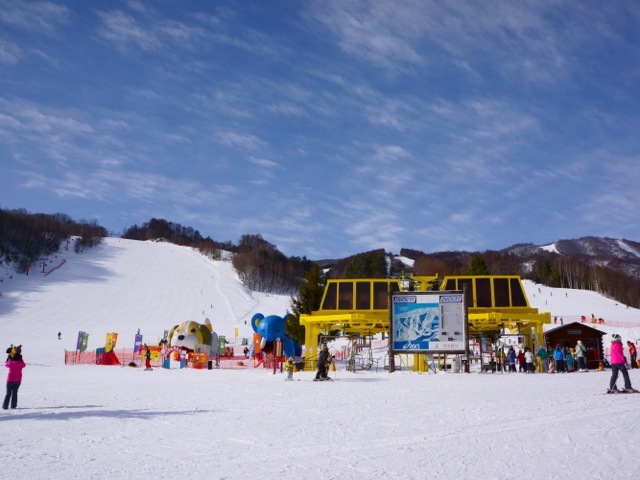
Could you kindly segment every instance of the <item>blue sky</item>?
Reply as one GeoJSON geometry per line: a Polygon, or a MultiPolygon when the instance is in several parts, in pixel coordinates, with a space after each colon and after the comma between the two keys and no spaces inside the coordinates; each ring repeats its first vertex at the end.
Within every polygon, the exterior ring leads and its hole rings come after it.
{"type": "Polygon", "coordinates": [[[259,233],[287,255],[329,259],[378,248],[397,253],[403,247],[426,251],[499,249],[521,242],[544,243],[590,235],[640,240],[640,8],[638,1],[517,1],[505,2],[377,1],[108,1],[65,2],[0,0],[0,208],[67,214],[76,219],[94,220],[115,233],[157,217],[196,228],[204,236],[237,242],[242,234],[259,233]]]}

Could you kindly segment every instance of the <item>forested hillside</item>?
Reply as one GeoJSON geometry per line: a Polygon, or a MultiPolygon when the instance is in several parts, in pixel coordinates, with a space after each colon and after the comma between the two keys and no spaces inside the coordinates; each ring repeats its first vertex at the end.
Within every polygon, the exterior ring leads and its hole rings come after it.
{"type": "Polygon", "coordinates": [[[35,262],[39,257],[48,255],[58,250],[62,241],[71,237],[77,237],[72,244],[76,252],[98,244],[107,234],[107,230],[94,222],[80,221],[75,221],[65,214],[60,213],[51,215],[41,214],[31,214],[24,210],[0,210],[0,264],[13,264],[18,272],[23,272],[29,264],[35,262]]]}
{"type": "MultiPolygon", "coordinates": [[[[594,237],[586,237],[576,240],[561,240],[548,249],[529,244],[515,245],[500,251],[468,252],[459,251],[428,253],[412,249],[401,249],[400,256],[414,260],[413,267],[401,262],[397,256],[380,249],[356,254],[342,259],[313,261],[303,257],[287,257],[259,234],[242,235],[237,245],[230,241],[219,241],[201,235],[198,230],[162,219],[153,218],[140,226],[134,225],[124,231],[121,237],[136,240],[160,240],[193,247],[212,259],[220,259],[223,252],[231,252],[234,269],[244,284],[255,291],[278,293],[295,293],[314,264],[318,265],[326,278],[393,277],[412,272],[418,275],[438,274],[440,278],[448,275],[487,274],[515,274],[547,286],[590,290],[596,291],[625,305],[640,307],[640,244],[636,242],[594,237]]],[[[74,237],[73,248],[78,251],[97,244],[108,232],[95,222],[76,221],[64,214],[33,214],[23,210],[0,210],[0,263],[14,265],[17,272],[23,272],[29,263],[56,251],[63,240],[74,237]]]]}
{"type": "Polygon", "coordinates": [[[415,260],[413,272],[418,275],[430,275],[438,273],[441,278],[447,275],[482,274],[515,274],[538,283],[553,287],[570,288],[596,291],[623,304],[640,308],[640,279],[633,275],[626,273],[629,269],[614,268],[602,258],[580,253],[563,254],[538,248],[519,248],[515,246],[502,251],[468,252],[441,252],[429,254],[414,250],[402,249],[400,254],[415,260]]]}

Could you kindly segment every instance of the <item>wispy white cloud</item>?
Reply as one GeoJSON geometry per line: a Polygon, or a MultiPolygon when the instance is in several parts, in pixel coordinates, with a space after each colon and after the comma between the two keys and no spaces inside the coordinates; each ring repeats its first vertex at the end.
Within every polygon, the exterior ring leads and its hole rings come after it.
{"type": "Polygon", "coordinates": [[[263,158],[249,157],[249,162],[253,164],[262,168],[269,169],[277,168],[281,166],[276,162],[263,158]]]}
{"type": "Polygon", "coordinates": [[[11,65],[15,65],[18,61],[21,54],[21,49],[14,43],[2,40],[0,40],[0,64],[11,65]]]}
{"type": "MultiPolygon", "coordinates": [[[[338,46],[349,55],[391,72],[410,71],[415,68],[424,69],[430,77],[430,71],[450,65],[481,82],[496,75],[528,82],[550,82],[565,81],[576,66],[576,55],[598,43],[609,42],[616,36],[615,25],[623,19],[622,9],[616,16],[608,12],[596,12],[588,6],[569,4],[565,2],[544,2],[526,1],[503,4],[469,3],[450,3],[446,5],[436,1],[403,0],[394,3],[380,2],[341,1],[319,2],[305,15],[308,22],[319,24],[332,33],[338,46]],[[558,28],[552,23],[556,17],[572,17],[570,28],[558,28]]],[[[638,16],[637,9],[629,9],[631,16],[638,16]]]]}
{"type": "Polygon", "coordinates": [[[408,64],[419,64],[423,62],[423,57],[416,51],[416,40],[419,33],[416,29],[415,24],[407,15],[407,11],[394,4],[383,2],[372,3],[354,2],[319,2],[313,10],[314,19],[320,22],[337,36],[339,46],[347,53],[364,59],[384,68],[393,69],[402,69],[408,64]]]}
{"type": "Polygon", "coordinates": [[[61,26],[67,25],[71,21],[72,15],[71,10],[65,6],[56,3],[45,1],[26,1],[0,0],[0,22],[17,27],[21,29],[37,33],[41,33],[50,34],[54,32],[61,26]]]}
{"type": "Polygon", "coordinates": [[[145,51],[149,51],[157,49],[161,46],[161,43],[154,33],[146,29],[137,22],[133,17],[122,11],[98,12],[102,22],[98,32],[102,37],[116,45],[119,50],[126,50],[132,45],[145,51]]]}
{"type": "Polygon", "coordinates": [[[267,143],[258,137],[252,134],[246,134],[229,131],[222,132],[216,132],[214,135],[215,140],[224,145],[235,147],[248,151],[254,151],[266,147],[267,143]]]}

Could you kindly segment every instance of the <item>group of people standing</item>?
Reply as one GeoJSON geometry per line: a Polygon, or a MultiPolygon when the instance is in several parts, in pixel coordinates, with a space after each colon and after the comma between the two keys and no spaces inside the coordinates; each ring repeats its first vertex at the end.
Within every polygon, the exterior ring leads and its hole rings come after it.
{"type": "Polygon", "coordinates": [[[542,366],[542,371],[550,373],[561,373],[577,371],[582,372],[587,371],[586,360],[587,354],[587,350],[582,341],[578,340],[574,348],[563,347],[560,343],[550,353],[543,347],[540,348],[537,355],[540,359],[542,366]]]}

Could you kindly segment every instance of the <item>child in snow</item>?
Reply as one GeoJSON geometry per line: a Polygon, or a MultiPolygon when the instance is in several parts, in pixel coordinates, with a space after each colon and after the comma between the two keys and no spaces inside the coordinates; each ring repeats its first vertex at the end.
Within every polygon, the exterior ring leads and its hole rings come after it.
{"type": "Polygon", "coordinates": [[[629,347],[629,352],[631,368],[632,369],[638,368],[637,361],[637,352],[636,347],[634,343],[630,341],[627,341],[628,349],[629,347]]]}
{"type": "Polygon", "coordinates": [[[521,349],[518,354],[517,356],[517,360],[519,365],[519,372],[525,372],[527,371],[526,366],[526,360],[524,351],[521,349]]]}
{"type": "Polygon", "coordinates": [[[559,372],[565,373],[565,359],[564,352],[561,345],[557,343],[557,345],[553,352],[553,358],[555,362],[555,368],[556,372],[561,373],[559,372]]]}
{"type": "Polygon", "coordinates": [[[2,408],[6,410],[11,406],[12,409],[16,409],[18,396],[17,395],[22,379],[22,371],[26,366],[22,358],[21,353],[14,353],[7,361],[5,365],[9,370],[7,378],[7,391],[2,408]]]}
{"type": "Polygon", "coordinates": [[[618,376],[618,372],[621,371],[624,379],[624,384],[625,386],[622,392],[636,393],[638,391],[634,389],[633,390],[626,366],[626,359],[624,355],[621,337],[617,334],[612,334],[612,341],[610,351],[612,375],[611,376],[608,393],[615,393],[619,392],[616,384],[618,376]]]}
{"type": "Polygon", "coordinates": [[[292,357],[289,357],[286,362],[285,365],[285,369],[287,373],[287,375],[286,380],[291,381],[293,380],[293,374],[295,366],[295,365],[294,361],[292,357]]]}
{"type": "Polygon", "coordinates": [[[147,344],[144,344],[145,352],[145,366],[146,370],[152,370],[151,365],[151,352],[147,344]]]}
{"type": "Polygon", "coordinates": [[[530,347],[525,347],[525,351],[524,353],[526,366],[526,370],[524,370],[528,373],[533,373],[535,372],[534,363],[534,358],[533,354],[529,348],[530,347]]]}
{"type": "Polygon", "coordinates": [[[509,372],[516,372],[516,363],[517,357],[513,348],[510,348],[507,355],[509,364],[509,372]]]}
{"type": "Polygon", "coordinates": [[[574,359],[573,354],[571,349],[569,349],[567,353],[565,358],[566,368],[567,372],[573,372],[574,370],[574,359]]]}

